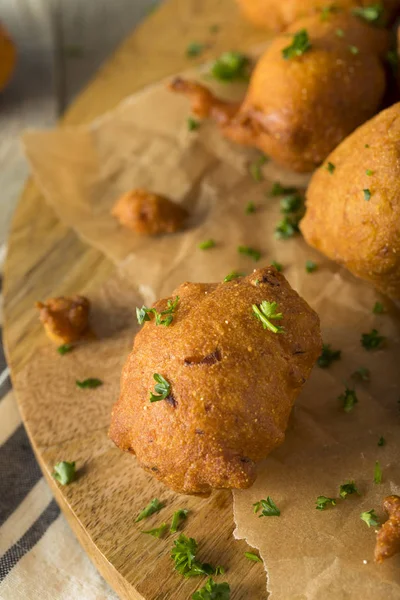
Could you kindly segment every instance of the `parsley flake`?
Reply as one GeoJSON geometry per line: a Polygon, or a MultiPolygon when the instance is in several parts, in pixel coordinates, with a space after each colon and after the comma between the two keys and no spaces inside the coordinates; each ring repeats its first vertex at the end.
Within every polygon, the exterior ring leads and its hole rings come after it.
{"type": "Polygon", "coordinates": [[[212,575],[222,573],[224,573],[224,568],[219,566],[215,568],[207,563],[202,563],[195,559],[198,548],[197,542],[192,538],[187,538],[184,534],[180,534],[178,538],[174,541],[174,545],[171,552],[171,557],[175,564],[175,570],[177,571],[186,578],[203,575],[212,575]]]}
{"type": "Polygon", "coordinates": [[[333,174],[335,170],[336,166],[331,162],[328,162],[326,165],[326,170],[331,174],[333,174]]]}
{"type": "Polygon", "coordinates": [[[262,562],[261,558],[257,555],[253,553],[249,552],[245,552],[244,555],[248,560],[255,562],[262,562]]]}
{"type": "Polygon", "coordinates": [[[280,204],[280,208],[282,213],[287,214],[295,212],[302,208],[303,202],[303,197],[297,193],[292,193],[294,194],[287,195],[281,199],[280,204]]]}
{"type": "Polygon", "coordinates": [[[256,316],[262,323],[264,329],[268,329],[274,333],[284,333],[284,328],[279,326],[275,326],[270,320],[279,320],[283,318],[283,314],[277,311],[278,306],[277,302],[269,302],[265,300],[258,306],[255,304],[252,305],[252,309],[256,316]]]}
{"type": "Polygon", "coordinates": [[[274,196],[279,196],[285,194],[291,194],[296,192],[296,188],[292,187],[286,187],[282,186],[280,182],[274,182],[272,187],[271,190],[270,195],[276,197],[274,196]]]}
{"type": "Polygon", "coordinates": [[[170,532],[172,533],[176,533],[178,529],[180,524],[182,521],[186,520],[188,513],[188,509],[181,509],[177,511],[176,511],[173,516],[172,521],[170,528],[170,532]]]}
{"type": "Polygon", "coordinates": [[[359,48],[353,45],[349,45],[349,51],[354,55],[358,55],[359,53],[359,48]]]}
{"type": "Polygon", "coordinates": [[[278,272],[282,272],[283,270],[283,265],[280,263],[276,261],[272,261],[271,264],[278,272]]]}
{"type": "Polygon", "coordinates": [[[371,333],[366,333],[362,334],[361,339],[361,343],[364,348],[369,351],[375,350],[380,348],[385,341],[385,337],[379,335],[377,329],[372,329],[371,333]]]}
{"type": "Polygon", "coordinates": [[[341,394],[338,398],[343,404],[343,408],[346,413],[351,412],[354,408],[354,406],[358,403],[358,399],[355,390],[350,388],[346,387],[345,392],[341,394]]]}
{"type": "Polygon", "coordinates": [[[199,249],[204,250],[210,249],[216,246],[216,244],[215,240],[211,239],[209,239],[202,242],[198,244],[199,249]]]}
{"type": "Polygon", "coordinates": [[[315,272],[318,268],[318,264],[311,260],[307,260],[305,265],[305,269],[307,273],[311,273],[315,272]]]}
{"type": "Polygon", "coordinates": [[[60,355],[64,355],[72,351],[74,347],[70,344],[67,343],[62,345],[57,348],[57,351],[60,355]]]}
{"type": "Polygon", "coordinates": [[[234,270],[228,274],[224,279],[223,282],[229,282],[233,280],[244,276],[245,275],[244,273],[234,270]]]}
{"type": "Polygon", "coordinates": [[[290,59],[295,58],[302,55],[311,49],[311,44],[306,29],[303,29],[293,35],[292,43],[283,49],[282,50],[282,57],[286,60],[290,59]]]}
{"type": "Polygon", "coordinates": [[[54,464],[54,470],[52,474],[53,478],[57,480],[61,485],[67,485],[74,480],[76,476],[76,472],[75,461],[72,462],[62,461],[54,464]]]}
{"type": "Polygon", "coordinates": [[[369,144],[365,144],[364,147],[366,148],[370,148],[370,145],[369,144]]]}
{"type": "Polygon", "coordinates": [[[300,230],[299,229],[299,223],[302,217],[287,215],[278,223],[275,229],[275,237],[278,239],[288,239],[298,234],[300,230]]]}
{"type": "Polygon", "coordinates": [[[135,520],[135,523],[139,522],[164,508],[164,504],[160,502],[157,498],[153,498],[145,508],[140,512],[135,520]]]}
{"type": "Polygon", "coordinates": [[[199,56],[205,49],[205,44],[196,42],[191,42],[188,46],[186,50],[186,56],[190,58],[193,58],[199,56]]]}
{"type": "Polygon", "coordinates": [[[331,5],[323,6],[321,9],[321,21],[326,21],[329,17],[329,16],[337,11],[337,7],[333,4],[329,4],[331,5]]]}
{"type": "Polygon", "coordinates": [[[154,308],[150,308],[143,306],[140,308],[136,307],[136,314],[139,325],[142,325],[146,321],[150,321],[150,315],[154,314],[155,318],[155,322],[156,326],[169,326],[172,322],[174,317],[173,315],[176,309],[179,302],[179,296],[176,296],[175,299],[169,299],[167,303],[167,309],[163,311],[159,312],[154,308]]]}
{"type": "Polygon", "coordinates": [[[249,166],[249,170],[250,174],[255,182],[260,182],[264,180],[263,174],[261,168],[264,164],[268,162],[268,157],[264,155],[262,155],[252,163],[249,166]]]}
{"type": "Polygon", "coordinates": [[[318,496],[316,502],[316,509],[321,511],[326,509],[328,505],[334,506],[336,505],[336,501],[335,499],[324,496],[318,496]]]}
{"type": "Polygon", "coordinates": [[[377,3],[369,6],[361,7],[356,7],[352,9],[352,14],[360,18],[369,23],[376,24],[380,22],[383,15],[384,8],[381,3],[377,3]]]}
{"type": "Polygon", "coordinates": [[[381,314],[385,313],[385,309],[383,304],[380,302],[376,302],[373,308],[373,311],[371,311],[375,314],[381,314]]]}
{"type": "Polygon", "coordinates": [[[210,75],[215,79],[222,82],[227,82],[237,80],[247,80],[249,77],[250,65],[250,61],[248,57],[240,52],[231,51],[222,53],[220,57],[211,65],[210,75]]]}
{"type": "Polygon", "coordinates": [[[377,484],[381,484],[382,482],[382,470],[379,461],[376,461],[374,469],[374,483],[377,484]]]}
{"type": "Polygon", "coordinates": [[[168,527],[167,523],[163,523],[162,525],[156,528],[151,529],[147,530],[143,530],[142,533],[151,535],[152,536],[157,538],[161,538],[164,537],[166,530],[168,527]]]}
{"type": "Polygon", "coordinates": [[[369,527],[373,526],[374,527],[379,525],[379,521],[374,509],[369,510],[371,511],[366,511],[361,513],[360,516],[361,520],[363,520],[367,525],[369,527]]]}
{"type": "Polygon", "coordinates": [[[349,481],[344,484],[340,485],[339,490],[339,494],[342,499],[344,499],[349,495],[355,494],[360,495],[360,493],[357,488],[354,481],[349,481]]]}
{"type": "Polygon", "coordinates": [[[257,250],[253,248],[246,246],[239,246],[237,250],[241,254],[246,255],[250,257],[255,261],[259,261],[261,257],[261,253],[257,250]]]}
{"type": "Polygon", "coordinates": [[[159,374],[154,372],[153,377],[156,382],[155,388],[154,388],[158,395],[156,395],[150,392],[150,401],[151,403],[163,400],[169,396],[171,391],[171,387],[170,383],[159,374]]]}
{"type": "Polygon", "coordinates": [[[345,34],[344,30],[340,28],[337,28],[335,32],[337,37],[343,38],[345,34]]]}
{"type": "Polygon", "coordinates": [[[256,207],[254,203],[250,201],[246,206],[245,210],[245,214],[247,214],[248,215],[256,212],[256,207]]]}
{"type": "Polygon", "coordinates": [[[341,358],[341,350],[333,350],[330,344],[323,344],[322,348],[322,352],[320,356],[317,361],[318,366],[321,368],[328,368],[332,362],[341,358]]]}
{"type": "Polygon", "coordinates": [[[386,441],[384,437],[382,436],[380,436],[380,437],[377,444],[380,447],[384,447],[382,446],[386,445],[386,441]]]}
{"type": "Polygon", "coordinates": [[[189,131],[193,131],[197,130],[200,126],[200,122],[194,118],[192,117],[188,117],[187,122],[188,129],[189,131]]]}
{"type": "Polygon", "coordinates": [[[204,587],[197,591],[192,595],[192,600],[230,600],[230,587],[227,582],[219,583],[215,583],[211,577],[210,577],[204,587]]]}
{"type": "Polygon", "coordinates": [[[368,176],[372,176],[373,175],[373,171],[371,169],[367,169],[366,171],[366,175],[368,176]]]}
{"type": "Polygon", "coordinates": [[[275,516],[280,516],[280,511],[272,499],[268,495],[267,500],[262,499],[254,504],[253,503],[254,511],[252,512],[257,513],[260,509],[262,509],[261,513],[258,518],[264,517],[275,516]]]}
{"type": "Polygon", "coordinates": [[[369,382],[370,380],[370,371],[368,368],[364,367],[360,367],[355,371],[353,372],[351,376],[353,379],[357,379],[365,382],[369,382]]]}
{"type": "Polygon", "coordinates": [[[370,189],[366,188],[367,189],[363,189],[364,199],[367,201],[369,201],[371,197],[371,193],[370,189]]]}
{"type": "Polygon", "coordinates": [[[100,379],[94,378],[89,378],[82,381],[76,380],[76,384],[78,388],[85,389],[94,389],[102,385],[103,385],[103,383],[100,379]]]}

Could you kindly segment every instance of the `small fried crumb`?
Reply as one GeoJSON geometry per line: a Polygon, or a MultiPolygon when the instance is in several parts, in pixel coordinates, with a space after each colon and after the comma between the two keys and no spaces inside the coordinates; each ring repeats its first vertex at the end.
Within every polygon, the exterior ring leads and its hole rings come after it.
{"type": "Polygon", "coordinates": [[[400,496],[396,495],[392,495],[385,498],[383,502],[383,508],[388,514],[389,518],[382,526],[378,532],[377,535],[375,550],[375,560],[377,563],[381,563],[386,559],[391,557],[400,552],[400,496]]]}
{"type": "Polygon", "coordinates": [[[86,297],[77,295],[70,298],[64,297],[50,298],[43,303],[38,301],[35,305],[39,312],[39,316],[40,320],[44,326],[47,336],[54,342],[59,345],[72,343],[92,335],[89,325],[90,302],[86,297]]]}

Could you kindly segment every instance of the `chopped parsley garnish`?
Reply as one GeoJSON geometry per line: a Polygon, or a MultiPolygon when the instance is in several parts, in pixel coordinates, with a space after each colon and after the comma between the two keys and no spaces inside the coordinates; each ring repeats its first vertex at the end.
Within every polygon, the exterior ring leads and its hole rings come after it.
{"type": "Polygon", "coordinates": [[[322,352],[320,356],[317,361],[318,366],[321,368],[328,368],[332,362],[341,358],[341,350],[333,350],[330,344],[323,344],[322,348],[322,352]]]}
{"type": "Polygon", "coordinates": [[[359,48],[353,45],[349,45],[349,48],[350,52],[354,55],[358,55],[359,53],[359,48]]]}
{"type": "Polygon", "coordinates": [[[371,169],[367,169],[366,171],[366,175],[368,176],[372,176],[373,175],[373,171],[371,169]]]}
{"type": "Polygon", "coordinates": [[[335,170],[336,166],[331,162],[328,162],[326,166],[326,170],[331,174],[333,174],[335,170]]]}
{"type": "Polygon", "coordinates": [[[188,129],[189,131],[193,131],[197,130],[200,126],[200,122],[194,118],[192,117],[188,117],[187,122],[188,129]]]}
{"type": "Polygon", "coordinates": [[[204,45],[206,44],[195,42],[191,42],[188,46],[186,50],[186,55],[191,58],[199,56],[204,50],[206,46],[204,45]]]}
{"type": "Polygon", "coordinates": [[[245,211],[246,214],[248,215],[256,212],[256,208],[255,203],[250,201],[246,206],[245,211]]]}
{"type": "Polygon", "coordinates": [[[351,412],[358,401],[358,399],[355,390],[350,388],[346,387],[345,392],[338,397],[338,401],[339,399],[343,404],[343,408],[346,413],[351,412]]]}
{"type": "Polygon", "coordinates": [[[262,155],[249,165],[249,171],[254,181],[259,182],[263,181],[264,178],[263,175],[261,168],[264,164],[268,162],[268,157],[264,155],[262,155]]]}
{"type": "Polygon", "coordinates": [[[370,189],[366,188],[367,189],[363,189],[364,199],[367,201],[369,201],[371,197],[371,193],[370,189]]]}
{"type": "Polygon", "coordinates": [[[275,268],[278,272],[282,272],[283,270],[283,265],[280,263],[276,261],[272,261],[271,264],[271,265],[275,267],[275,268]]]}
{"type": "Polygon", "coordinates": [[[192,595],[192,600],[230,600],[230,587],[227,582],[219,583],[215,583],[211,577],[210,577],[204,587],[197,591],[192,595]]]}
{"type": "Polygon", "coordinates": [[[224,82],[239,80],[247,80],[249,76],[250,61],[248,57],[240,52],[231,51],[229,52],[225,52],[215,61],[211,67],[210,74],[214,79],[224,82]]]}
{"type": "Polygon", "coordinates": [[[88,388],[90,389],[94,389],[102,385],[103,383],[100,379],[94,378],[89,378],[82,381],[76,380],[76,384],[78,388],[84,389],[88,388]]]}
{"type": "Polygon", "coordinates": [[[170,383],[159,374],[155,373],[153,376],[154,380],[157,382],[154,388],[158,395],[156,395],[150,392],[150,402],[155,402],[160,401],[166,399],[169,395],[171,391],[171,387],[170,383]]]}
{"type": "Polygon", "coordinates": [[[273,196],[279,196],[285,194],[291,194],[296,192],[296,188],[292,187],[286,187],[282,186],[280,182],[275,182],[272,187],[270,194],[273,196]]]}
{"type": "Polygon", "coordinates": [[[371,333],[366,333],[362,334],[361,339],[361,344],[366,350],[371,351],[380,348],[384,342],[386,338],[379,335],[377,329],[372,329],[371,333]]]}
{"type": "Polygon", "coordinates": [[[186,519],[188,513],[188,509],[181,509],[177,511],[176,511],[173,516],[172,521],[170,528],[170,532],[172,533],[176,533],[179,527],[180,523],[186,519]]]}
{"type": "Polygon", "coordinates": [[[67,485],[75,479],[76,473],[75,461],[72,462],[62,461],[54,464],[54,470],[52,474],[53,478],[57,480],[61,485],[67,485]]]}
{"type": "Polygon", "coordinates": [[[365,144],[364,147],[366,148],[370,148],[370,145],[369,144],[365,144]]]}
{"type": "Polygon", "coordinates": [[[352,14],[360,18],[369,23],[375,24],[379,23],[383,15],[384,8],[380,2],[375,4],[363,7],[356,7],[351,10],[352,14]]]}
{"type": "Polygon", "coordinates": [[[335,32],[337,36],[341,38],[344,37],[345,33],[343,29],[339,28],[335,30],[335,32]]]}
{"type": "Polygon", "coordinates": [[[253,248],[246,246],[239,246],[237,250],[241,254],[243,254],[253,258],[254,261],[258,261],[261,257],[261,253],[257,250],[253,248]]]}
{"type": "Polygon", "coordinates": [[[257,555],[253,553],[249,552],[245,552],[244,555],[248,560],[255,562],[262,562],[261,558],[257,555]]]}
{"type": "Polygon", "coordinates": [[[278,239],[288,239],[294,236],[299,233],[299,224],[301,217],[296,216],[286,215],[277,225],[275,229],[275,237],[278,239]]]}
{"type": "Polygon", "coordinates": [[[360,516],[361,520],[363,520],[368,526],[369,527],[373,526],[374,527],[379,525],[379,521],[374,509],[369,510],[371,511],[366,511],[361,513],[360,516]]]}
{"type": "Polygon", "coordinates": [[[344,484],[340,485],[339,490],[339,494],[342,499],[344,499],[349,495],[355,494],[360,495],[360,494],[356,486],[354,481],[349,481],[344,484]]]}
{"type": "Polygon", "coordinates": [[[307,260],[305,266],[305,268],[307,273],[311,273],[315,272],[318,268],[318,264],[311,260],[307,260]]]}
{"type": "Polygon", "coordinates": [[[257,513],[260,509],[262,509],[261,513],[258,518],[264,517],[275,516],[280,516],[280,511],[272,499],[268,495],[267,500],[262,499],[254,504],[253,503],[254,511],[252,512],[257,513]]]}
{"type": "Polygon", "coordinates": [[[234,270],[228,274],[224,279],[223,282],[229,282],[240,277],[242,277],[246,274],[234,270]]]}
{"type": "Polygon", "coordinates": [[[337,11],[337,7],[333,4],[328,4],[330,5],[323,6],[321,9],[321,19],[322,21],[326,21],[329,17],[329,16],[337,11]]]}
{"type": "Polygon", "coordinates": [[[336,501],[334,498],[330,498],[325,496],[318,496],[316,502],[316,509],[321,511],[326,509],[328,505],[334,506],[336,505],[336,501]]]}
{"type": "Polygon", "coordinates": [[[157,498],[153,498],[149,503],[139,514],[135,520],[135,523],[139,522],[144,519],[147,518],[153,514],[159,512],[164,506],[164,504],[160,502],[157,498]]]}
{"type": "Polygon", "coordinates": [[[198,244],[199,249],[204,250],[210,249],[216,246],[216,244],[215,240],[211,239],[209,239],[202,242],[198,244]]]}
{"type": "Polygon", "coordinates": [[[148,530],[143,530],[142,533],[151,535],[152,536],[158,538],[162,538],[164,535],[168,526],[165,522],[161,526],[148,530]]]}
{"type": "Polygon", "coordinates": [[[360,367],[355,371],[353,372],[351,376],[353,379],[357,379],[365,382],[369,382],[370,380],[370,371],[368,368],[364,367],[360,367]]]}
{"type": "Polygon", "coordinates": [[[278,306],[276,302],[269,302],[265,300],[258,306],[255,304],[252,305],[252,309],[256,316],[262,323],[264,329],[268,329],[274,333],[284,333],[284,328],[279,326],[275,326],[270,320],[279,320],[283,318],[283,314],[277,311],[278,306]]]}
{"type": "Polygon", "coordinates": [[[169,299],[167,303],[167,309],[159,313],[155,308],[148,308],[144,306],[140,308],[136,307],[137,320],[140,326],[146,321],[150,321],[150,315],[154,314],[155,318],[155,322],[156,326],[168,326],[172,323],[173,319],[173,314],[175,311],[179,302],[179,296],[176,296],[174,300],[169,299]]]}
{"type": "Polygon", "coordinates": [[[294,193],[286,196],[281,199],[280,203],[281,213],[287,214],[295,212],[302,208],[303,202],[303,198],[299,193],[294,193]]]}
{"type": "Polygon", "coordinates": [[[376,302],[373,308],[373,311],[371,311],[375,314],[383,314],[385,311],[384,305],[380,302],[376,302]]]}
{"type": "Polygon", "coordinates": [[[57,348],[57,352],[61,355],[64,355],[72,351],[73,350],[73,346],[70,344],[67,343],[62,345],[57,348]]]}
{"type": "Polygon", "coordinates": [[[382,482],[382,470],[379,461],[376,461],[374,469],[374,483],[377,484],[381,484],[382,482]]]}
{"type": "Polygon", "coordinates": [[[202,563],[195,559],[198,548],[197,542],[192,538],[187,538],[184,534],[180,534],[178,538],[174,541],[174,545],[171,552],[171,557],[174,561],[175,565],[175,570],[177,571],[186,578],[203,575],[212,575],[222,573],[224,573],[224,568],[219,566],[215,568],[207,563],[202,563]]]}
{"type": "Polygon", "coordinates": [[[386,443],[385,437],[381,436],[380,437],[377,444],[379,447],[383,447],[386,443]]]}
{"type": "Polygon", "coordinates": [[[302,55],[311,49],[311,44],[306,30],[304,28],[298,32],[294,34],[291,44],[282,50],[282,57],[286,60],[290,59],[295,58],[302,55]]]}

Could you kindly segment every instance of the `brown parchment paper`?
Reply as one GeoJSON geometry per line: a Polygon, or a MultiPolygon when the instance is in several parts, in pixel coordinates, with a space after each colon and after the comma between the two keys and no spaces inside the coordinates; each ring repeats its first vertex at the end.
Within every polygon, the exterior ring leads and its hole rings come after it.
{"type": "MultiPolygon", "coordinates": [[[[291,284],[320,313],[324,340],[342,351],[342,359],[324,371],[316,367],[294,410],[285,444],[261,464],[258,480],[250,490],[233,492],[236,535],[260,550],[267,573],[267,586],[273,600],[392,599],[400,597],[399,556],[378,567],[372,563],[375,534],[360,519],[360,512],[374,508],[383,520],[380,504],[386,494],[400,492],[400,385],[400,323],[398,309],[367,285],[307,247],[301,237],[283,241],[274,239],[273,231],[280,217],[279,200],[268,195],[273,180],[288,185],[306,186],[307,178],[290,174],[270,163],[263,167],[264,181],[256,183],[248,175],[248,163],[257,155],[225,141],[210,123],[203,123],[198,133],[187,132],[188,105],[185,100],[166,91],[164,82],[138,94],[88,128],[29,133],[25,137],[26,150],[35,175],[48,200],[62,220],[75,228],[78,233],[117,262],[122,259],[120,283],[135,284],[144,302],[149,303],[172,292],[183,281],[218,281],[233,269],[248,273],[255,266],[280,261],[291,284]],[[156,238],[139,238],[122,230],[109,215],[110,207],[122,192],[137,185],[150,188],[185,204],[192,214],[189,228],[184,233],[156,238]],[[317,495],[337,497],[339,484],[354,478],[362,494],[339,501],[336,507],[321,512],[314,509],[317,495]],[[281,517],[260,519],[252,513],[252,503],[270,495],[281,509],[281,517]],[[384,349],[368,353],[360,344],[361,334],[375,327],[388,338],[384,349]],[[337,399],[347,384],[356,387],[359,403],[346,415],[337,399]],[[237,252],[240,244],[252,246],[263,253],[259,264],[237,252]],[[351,374],[362,365],[371,371],[371,383],[352,381],[351,374]],[[379,459],[383,470],[383,484],[373,484],[374,464],[379,459]],[[377,316],[371,312],[376,299],[384,303],[387,313],[377,316]],[[216,248],[200,251],[198,243],[209,238],[216,240],[216,248]],[[319,269],[313,274],[306,273],[305,260],[316,260],[319,269]],[[244,209],[250,200],[256,204],[256,213],[247,216],[244,209]],[[376,445],[381,434],[388,442],[383,448],[376,445]]],[[[226,87],[225,95],[237,96],[241,89],[226,87]]]]}

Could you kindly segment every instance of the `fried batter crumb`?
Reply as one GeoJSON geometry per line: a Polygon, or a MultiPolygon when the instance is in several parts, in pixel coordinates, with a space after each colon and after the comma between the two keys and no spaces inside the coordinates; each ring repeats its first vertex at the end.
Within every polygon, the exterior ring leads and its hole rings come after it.
{"type": "Polygon", "coordinates": [[[123,226],[138,234],[147,235],[156,235],[164,233],[173,233],[182,229],[185,221],[188,216],[188,212],[182,207],[163,196],[141,189],[136,189],[123,194],[113,207],[111,213],[119,222],[123,226]]]}
{"type": "Polygon", "coordinates": [[[40,320],[44,326],[47,336],[54,342],[60,345],[75,342],[92,334],[89,325],[90,302],[86,297],[77,295],[70,298],[64,297],[51,298],[43,302],[36,302],[35,306],[39,311],[39,316],[40,320]]]}
{"type": "Polygon", "coordinates": [[[383,507],[389,516],[388,520],[384,523],[377,533],[377,536],[375,550],[375,560],[377,563],[381,563],[386,559],[391,557],[400,552],[400,496],[396,495],[392,495],[385,498],[383,502],[383,507]]]}

